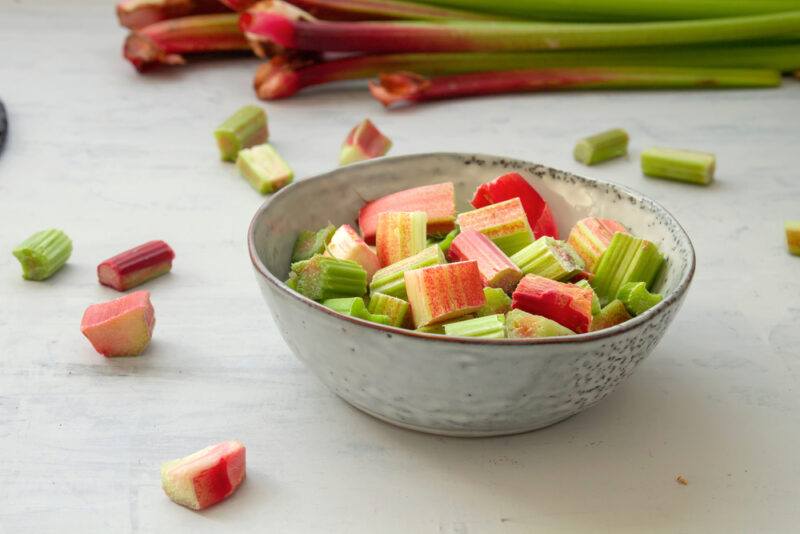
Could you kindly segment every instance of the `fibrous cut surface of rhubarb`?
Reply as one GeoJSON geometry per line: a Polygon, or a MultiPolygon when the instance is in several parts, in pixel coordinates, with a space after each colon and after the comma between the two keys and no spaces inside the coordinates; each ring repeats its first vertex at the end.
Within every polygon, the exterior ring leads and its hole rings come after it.
{"type": "Polygon", "coordinates": [[[97,268],[98,280],[102,284],[120,291],[124,291],[137,286],[171,271],[173,261],[175,254],[171,247],[162,240],[154,240],[133,248],[110,258],[99,264],[97,268]]]}
{"type": "Polygon", "coordinates": [[[514,309],[507,313],[506,320],[506,325],[507,337],[510,339],[522,339],[574,335],[575,332],[548,318],[540,315],[534,315],[519,309],[514,309]]]}
{"type": "MultiPolygon", "coordinates": [[[[292,262],[297,262],[309,259],[315,255],[323,253],[331,240],[336,230],[335,226],[329,223],[327,226],[316,231],[304,230],[300,232],[293,248],[292,257],[292,262]]],[[[341,259],[349,259],[347,258],[338,258],[341,259]]]]}
{"type": "Polygon", "coordinates": [[[268,139],[268,132],[267,117],[265,111],[258,106],[248,105],[239,109],[219,126],[214,133],[220,152],[221,158],[225,161],[235,161],[240,150],[265,143],[268,139]]]}
{"type": "Polygon", "coordinates": [[[584,260],[587,270],[593,271],[600,257],[608,246],[615,232],[628,233],[627,227],[612,219],[606,219],[594,217],[588,217],[578,221],[570,232],[567,242],[584,260]]]}
{"type": "Polygon", "coordinates": [[[340,155],[340,165],[345,165],[356,162],[371,159],[385,155],[390,150],[392,143],[390,139],[381,133],[369,119],[365,119],[351,130],[348,134],[341,148],[340,155]]]}
{"type": "Polygon", "coordinates": [[[370,282],[373,276],[381,267],[377,254],[371,249],[353,227],[347,224],[343,224],[335,231],[328,244],[325,254],[338,259],[354,261],[363,267],[367,274],[368,283],[370,282]]]}
{"type": "Polygon", "coordinates": [[[233,440],[212,445],[185,457],[164,463],[161,467],[162,488],[170,499],[179,504],[195,510],[205,509],[229,497],[242,483],[246,474],[246,450],[241,442],[233,440]]]}
{"type": "Polygon", "coordinates": [[[150,341],[155,322],[154,309],[150,301],[150,294],[146,291],[137,291],[114,300],[89,306],[84,313],[81,323],[81,331],[89,340],[97,352],[107,357],[126,356],[137,356],[145,350],[150,341]]]}
{"type": "Polygon", "coordinates": [[[249,148],[245,148],[240,150],[236,159],[236,164],[241,174],[255,190],[262,194],[272,193],[291,183],[293,179],[293,171],[272,145],[265,143],[249,148]]]}
{"type": "Polygon", "coordinates": [[[405,212],[424,211],[427,216],[427,235],[443,235],[453,230],[455,223],[455,196],[454,187],[452,181],[438,184],[418,187],[397,192],[366,203],[359,212],[359,227],[365,240],[369,244],[374,244],[379,214],[383,212],[405,212]]]}
{"type": "Polygon", "coordinates": [[[49,229],[35,233],[17,246],[12,253],[21,264],[23,278],[27,280],[40,281],[48,279],[61,269],[71,255],[72,249],[72,241],[65,233],[57,229],[49,229]]]}
{"type": "Polygon", "coordinates": [[[449,258],[454,261],[464,261],[473,260],[477,261],[483,284],[493,288],[499,288],[510,293],[524,273],[504,254],[502,250],[483,234],[474,230],[466,230],[458,235],[452,242],[449,248],[449,258]]]}
{"type": "Polygon", "coordinates": [[[534,236],[523,208],[520,199],[515,197],[509,200],[459,214],[457,218],[457,222],[462,232],[469,230],[474,230],[482,233],[495,243],[509,257],[534,241],[534,236]]]}
{"type": "Polygon", "coordinates": [[[421,327],[473,313],[486,303],[477,262],[467,261],[434,266],[404,272],[408,300],[411,306],[415,327],[421,327]]]}
{"type": "Polygon", "coordinates": [[[569,284],[534,275],[526,275],[520,282],[512,296],[512,308],[522,310],[534,315],[541,315],[548,318],[577,333],[584,333],[588,331],[592,321],[592,291],[569,284]]]}
{"type": "Polygon", "coordinates": [[[568,280],[582,271],[584,265],[583,261],[572,248],[569,244],[547,236],[543,236],[511,256],[511,261],[525,274],[533,274],[556,280],[568,280]]]}
{"type": "Polygon", "coordinates": [[[619,300],[613,300],[603,307],[600,313],[594,316],[590,329],[590,331],[597,331],[612,327],[622,323],[632,318],[623,302],[619,300]]]}

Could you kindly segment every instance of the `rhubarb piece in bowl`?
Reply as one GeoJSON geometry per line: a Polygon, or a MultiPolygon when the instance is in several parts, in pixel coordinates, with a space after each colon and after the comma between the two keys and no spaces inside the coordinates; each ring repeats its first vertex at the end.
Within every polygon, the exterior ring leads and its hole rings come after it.
{"type": "MultiPolygon", "coordinates": [[[[655,347],[681,305],[694,272],[695,258],[690,240],[675,218],[656,202],[622,186],[586,178],[525,161],[477,154],[438,153],[374,159],[300,181],[276,193],[258,210],[249,228],[248,247],[258,283],[274,320],[290,349],[337,395],[371,415],[400,426],[443,435],[476,436],[512,434],[544,427],[584,410],[611,393],[655,347]],[[447,310],[433,310],[429,303],[432,293],[423,273],[444,271],[444,257],[436,244],[374,274],[369,293],[384,293],[407,301],[421,324],[436,316],[432,324],[412,330],[341,314],[287,287],[295,239],[304,229],[324,227],[327,223],[348,224],[374,236],[378,211],[425,211],[428,215],[428,234],[442,236],[453,228],[430,229],[435,208],[444,207],[451,222],[455,218],[449,199],[456,198],[455,214],[472,211],[469,201],[481,185],[507,173],[517,173],[532,185],[548,206],[560,235],[566,236],[577,222],[587,217],[615,220],[632,235],[657,247],[665,260],[648,290],[663,295],[663,301],[625,322],[590,325],[593,292],[571,290],[577,307],[572,327],[589,332],[545,337],[501,338],[500,317],[457,325],[474,319],[485,299],[463,295],[447,310]],[[400,202],[398,193],[443,183],[454,192],[442,195],[443,184],[426,190],[444,197],[435,203],[417,196],[400,202]],[[397,290],[388,290],[388,278],[396,279],[397,290]],[[384,198],[387,210],[376,210],[384,198]],[[450,326],[446,336],[440,318],[450,326]]],[[[564,319],[550,310],[560,294],[560,283],[532,285],[530,278],[517,295],[517,306],[528,313],[564,319]]],[[[466,291],[482,278],[477,264],[457,285],[466,291]]],[[[618,270],[608,268],[609,292],[616,287],[618,270]]],[[[644,281],[623,271],[620,282],[644,281]]]]}

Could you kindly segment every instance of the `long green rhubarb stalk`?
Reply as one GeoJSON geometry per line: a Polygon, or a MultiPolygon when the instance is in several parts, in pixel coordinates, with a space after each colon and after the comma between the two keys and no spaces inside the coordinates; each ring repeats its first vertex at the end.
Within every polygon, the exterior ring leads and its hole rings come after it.
{"type": "Polygon", "coordinates": [[[623,67],[590,67],[478,73],[428,79],[414,73],[393,73],[381,75],[379,83],[370,82],[370,90],[373,96],[387,107],[404,102],[411,103],[471,96],[519,92],[534,92],[601,89],[658,89],[771,87],[780,86],[781,78],[779,71],[743,69],[723,69],[623,67]]]}
{"type": "Polygon", "coordinates": [[[254,86],[259,97],[266,100],[285,98],[304,88],[337,81],[375,77],[384,72],[411,71],[423,75],[438,75],[540,68],[593,66],[704,67],[768,69],[791,71],[800,68],[800,43],[786,43],[777,44],[735,44],[711,46],[647,47],[624,49],[605,49],[573,51],[546,51],[519,53],[483,53],[385,54],[360,56],[317,62],[277,56],[259,67],[254,80],[254,86]]]}
{"type": "Polygon", "coordinates": [[[238,25],[238,14],[204,15],[191,16],[161,21],[132,32],[127,38],[124,45],[124,55],[140,72],[159,64],[167,64],[172,65],[185,63],[182,53],[249,51],[250,47],[238,25]]]}
{"type": "Polygon", "coordinates": [[[520,51],[595,48],[625,48],[629,47],[742,41],[785,35],[800,32],[800,10],[773,14],[697,20],[631,23],[562,23],[458,21],[436,22],[397,21],[385,22],[339,22],[294,20],[277,12],[242,12],[240,22],[242,30],[288,48],[314,51],[387,53],[395,52],[520,51]]]}

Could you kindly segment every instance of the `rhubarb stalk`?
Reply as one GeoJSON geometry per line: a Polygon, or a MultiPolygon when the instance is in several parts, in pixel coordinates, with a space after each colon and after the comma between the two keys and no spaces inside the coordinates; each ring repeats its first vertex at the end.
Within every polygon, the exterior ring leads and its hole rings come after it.
{"type": "MultiPolygon", "coordinates": [[[[393,19],[441,21],[452,20],[491,20],[500,18],[500,16],[455,9],[449,9],[412,2],[393,0],[291,0],[291,3],[321,19],[354,21],[359,20],[389,20],[393,19]]],[[[236,3],[242,0],[232,0],[236,3]]]]}
{"type": "Polygon", "coordinates": [[[116,9],[119,22],[122,26],[132,29],[138,29],[163,20],[193,15],[228,12],[228,8],[217,0],[122,0],[117,4],[116,9]]]}

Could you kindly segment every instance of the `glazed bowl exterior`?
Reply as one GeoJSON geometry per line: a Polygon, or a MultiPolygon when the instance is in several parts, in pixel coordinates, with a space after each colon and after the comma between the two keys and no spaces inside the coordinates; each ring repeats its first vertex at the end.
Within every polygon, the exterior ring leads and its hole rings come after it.
{"type": "Polygon", "coordinates": [[[272,316],[288,346],[332,391],[359,409],[391,423],[421,431],[445,435],[478,436],[511,434],[537,429],[569,417],[600,401],[617,387],[655,347],[681,305],[695,268],[694,252],[690,240],[673,216],[657,203],[622,186],[581,177],[533,163],[506,158],[476,154],[436,153],[378,159],[342,168],[297,182],[268,199],[255,215],[249,228],[248,245],[258,283],[272,316]],[[319,228],[330,222],[356,224],[358,211],[364,201],[411,187],[447,181],[454,182],[459,212],[470,208],[468,202],[477,185],[512,170],[523,175],[548,202],[563,235],[582,217],[595,216],[618,219],[636,235],[656,243],[668,261],[655,287],[666,297],[661,303],[636,318],[610,329],[582,335],[530,340],[490,340],[448,337],[400,329],[341,315],[285,287],[294,240],[301,230],[319,228]]]}

